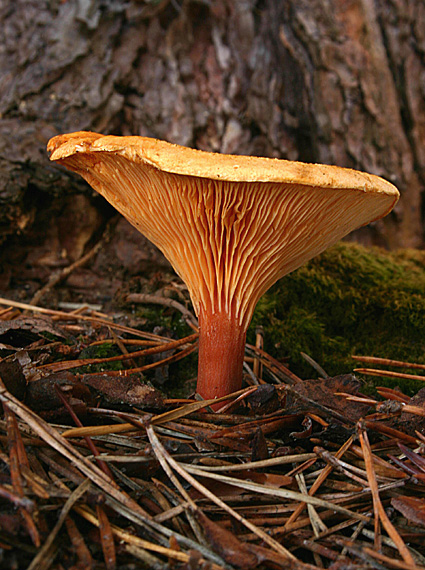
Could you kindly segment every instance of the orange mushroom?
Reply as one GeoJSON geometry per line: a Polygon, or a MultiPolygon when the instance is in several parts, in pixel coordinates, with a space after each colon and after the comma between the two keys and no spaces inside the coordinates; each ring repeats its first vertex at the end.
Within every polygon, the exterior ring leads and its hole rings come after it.
{"type": "Polygon", "coordinates": [[[55,137],[49,141],[50,158],[78,173],[163,252],[188,287],[200,328],[197,392],[205,398],[220,397],[241,388],[246,331],[258,299],[275,282],[353,230],[389,213],[399,198],[398,190],[390,183],[376,176],[334,166],[306,164],[275,159],[227,155],[198,151],[151,138],[107,136],[88,132],[79,132],[55,137]]]}

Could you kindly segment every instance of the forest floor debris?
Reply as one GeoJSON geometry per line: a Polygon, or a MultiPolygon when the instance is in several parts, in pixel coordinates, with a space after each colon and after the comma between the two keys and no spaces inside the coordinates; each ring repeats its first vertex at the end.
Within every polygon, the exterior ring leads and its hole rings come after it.
{"type": "MultiPolygon", "coordinates": [[[[190,382],[185,397],[174,396],[169,382],[197,347],[197,332],[177,339],[128,326],[89,308],[68,313],[0,300],[4,308],[0,313],[0,399],[3,409],[0,427],[0,554],[2,568],[95,568],[214,569],[226,568],[343,569],[389,568],[412,569],[425,568],[425,398],[421,390],[412,398],[398,390],[382,386],[374,396],[361,394],[359,382],[353,374],[321,377],[303,380],[259,346],[249,345],[246,352],[246,388],[222,400],[221,410],[213,413],[208,404],[190,397],[190,382]],[[155,370],[171,366],[165,385],[155,386],[155,370]]],[[[394,363],[368,360],[388,367],[394,363]]]]}

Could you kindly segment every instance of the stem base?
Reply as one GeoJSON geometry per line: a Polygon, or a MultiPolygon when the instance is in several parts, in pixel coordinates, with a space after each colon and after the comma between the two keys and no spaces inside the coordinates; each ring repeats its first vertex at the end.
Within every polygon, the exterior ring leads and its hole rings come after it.
{"type": "Polygon", "coordinates": [[[242,384],[242,378],[246,333],[235,319],[224,313],[207,314],[202,308],[199,315],[199,329],[200,327],[198,370],[197,392],[205,399],[217,398],[239,390],[242,384]]]}

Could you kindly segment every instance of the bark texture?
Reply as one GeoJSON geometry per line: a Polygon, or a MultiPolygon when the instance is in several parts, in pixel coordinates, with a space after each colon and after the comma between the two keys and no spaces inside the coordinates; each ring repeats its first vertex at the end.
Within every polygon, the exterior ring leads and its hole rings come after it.
{"type": "Polygon", "coordinates": [[[348,166],[380,175],[395,183],[403,195],[393,215],[357,233],[358,240],[390,247],[423,245],[423,209],[421,199],[425,178],[425,6],[422,0],[193,0],[0,0],[0,23],[4,39],[0,45],[0,243],[16,245],[30,239],[34,252],[38,246],[53,252],[48,263],[65,263],[78,257],[102,225],[105,212],[82,181],[49,162],[44,148],[51,135],[79,130],[151,136],[207,150],[268,156],[348,166]],[[79,195],[79,206],[70,196],[79,195]]]}

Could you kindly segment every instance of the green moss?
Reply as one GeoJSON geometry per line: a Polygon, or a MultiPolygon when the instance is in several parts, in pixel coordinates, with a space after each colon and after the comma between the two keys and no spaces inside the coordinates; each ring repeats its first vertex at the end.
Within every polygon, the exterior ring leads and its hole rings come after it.
{"type": "MultiPolygon", "coordinates": [[[[82,350],[79,356],[79,359],[93,359],[108,358],[122,354],[118,346],[114,343],[105,343],[96,345],[92,345],[82,350]]],[[[75,373],[89,373],[102,372],[105,370],[119,370],[123,369],[123,364],[119,361],[115,362],[109,362],[98,364],[94,364],[88,365],[75,369],[75,373]]]]}
{"type": "MultiPolygon", "coordinates": [[[[291,368],[303,378],[315,376],[315,371],[299,356],[302,350],[313,358],[331,375],[347,373],[357,366],[362,366],[351,359],[351,354],[361,354],[414,362],[425,362],[425,253],[417,251],[407,251],[388,253],[376,248],[366,248],[356,244],[340,243],[277,283],[258,303],[248,337],[252,343],[254,326],[261,324],[265,330],[265,349],[277,358],[288,357],[291,368]]],[[[405,390],[411,391],[423,386],[422,382],[408,383],[399,380],[393,381],[380,377],[375,380],[376,384],[399,385],[405,390]]]]}
{"type": "MultiPolygon", "coordinates": [[[[167,335],[171,338],[179,339],[191,335],[193,331],[187,324],[177,310],[154,304],[151,305],[147,304],[138,307],[137,315],[145,322],[143,328],[152,332],[156,332],[160,335],[167,335]]],[[[197,351],[196,351],[169,365],[169,383],[157,386],[170,397],[186,397],[195,387],[195,382],[191,383],[188,381],[197,377],[197,361],[198,363],[197,351]]],[[[156,385],[156,369],[145,371],[146,379],[156,385]]]]}
{"type": "Polygon", "coordinates": [[[176,338],[181,338],[189,335],[193,332],[183,319],[177,310],[154,304],[150,305],[148,304],[141,306],[138,310],[137,315],[141,317],[145,322],[144,328],[152,331],[158,327],[169,333],[176,338]]]}

